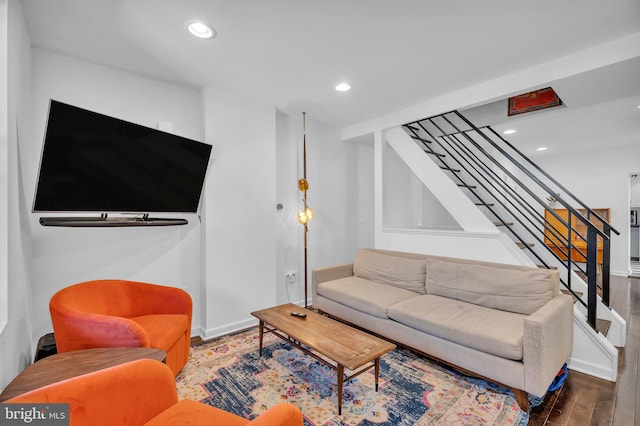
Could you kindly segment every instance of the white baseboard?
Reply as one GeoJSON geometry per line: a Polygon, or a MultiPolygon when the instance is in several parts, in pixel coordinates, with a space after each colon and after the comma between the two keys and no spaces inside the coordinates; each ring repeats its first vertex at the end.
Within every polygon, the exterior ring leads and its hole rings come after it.
{"type": "MultiPolygon", "coordinates": [[[[252,327],[257,326],[259,322],[257,318],[250,316],[248,318],[238,321],[207,329],[202,326],[193,326],[191,332],[193,337],[198,336],[204,340],[207,340],[219,337],[246,329],[252,327]]],[[[290,302],[299,306],[304,306],[304,301],[301,300],[296,302],[290,302]]],[[[311,302],[309,300],[309,307],[311,302]]]]}
{"type": "Polygon", "coordinates": [[[576,371],[611,382],[615,382],[617,378],[614,377],[616,373],[610,368],[603,368],[603,366],[570,357],[567,363],[567,367],[571,370],[576,371]]]}
{"type": "Polygon", "coordinates": [[[217,327],[206,329],[204,335],[203,340],[207,340],[215,338],[246,329],[252,327],[257,326],[259,322],[257,318],[250,316],[252,317],[243,320],[232,323],[222,325],[217,327]]]}

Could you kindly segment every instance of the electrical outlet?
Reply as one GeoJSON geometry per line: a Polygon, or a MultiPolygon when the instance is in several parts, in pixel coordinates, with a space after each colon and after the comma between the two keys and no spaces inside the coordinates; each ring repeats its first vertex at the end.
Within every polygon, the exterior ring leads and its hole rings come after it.
{"type": "Polygon", "coordinates": [[[286,274],[286,276],[287,282],[291,282],[295,281],[296,276],[296,272],[292,271],[291,271],[286,274]]]}

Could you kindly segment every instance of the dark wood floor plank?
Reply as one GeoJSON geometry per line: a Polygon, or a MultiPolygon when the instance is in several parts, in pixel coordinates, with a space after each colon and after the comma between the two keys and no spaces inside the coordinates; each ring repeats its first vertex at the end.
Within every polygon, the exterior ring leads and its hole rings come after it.
{"type": "Polygon", "coordinates": [[[598,385],[597,384],[590,386],[585,386],[575,398],[575,402],[573,406],[573,411],[571,414],[568,424],[585,425],[585,426],[591,424],[591,421],[594,414],[594,410],[599,392],[598,385]]]}
{"type": "Polygon", "coordinates": [[[616,390],[617,388],[616,383],[602,380],[598,388],[598,392],[596,399],[590,424],[592,426],[611,425],[613,419],[616,396],[616,390]]]}
{"type": "Polygon", "coordinates": [[[556,390],[547,394],[543,403],[539,406],[532,409],[530,413],[530,418],[528,426],[540,426],[545,425],[548,419],[553,408],[557,402],[557,400],[563,388],[560,388],[556,390]]]}
{"type": "Polygon", "coordinates": [[[566,425],[572,416],[577,396],[580,391],[580,386],[577,382],[579,381],[575,374],[570,373],[562,388],[560,394],[550,412],[546,425],[566,425]]]}

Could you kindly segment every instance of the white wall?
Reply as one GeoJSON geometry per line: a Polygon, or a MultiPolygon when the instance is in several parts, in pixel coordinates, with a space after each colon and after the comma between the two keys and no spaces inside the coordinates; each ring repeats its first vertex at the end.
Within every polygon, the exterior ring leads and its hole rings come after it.
{"type": "Polygon", "coordinates": [[[383,167],[382,171],[383,189],[382,187],[383,207],[382,215],[384,228],[407,229],[415,228],[418,224],[413,221],[412,209],[412,205],[415,201],[414,196],[416,195],[411,189],[411,183],[415,175],[402,159],[387,143],[383,143],[382,154],[383,167]]]}
{"type": "MultiPolygon", "coordinates": [[[[257,320],[250,315],[251,311],[287,302],[304,304],[303,228],[296,219],[302,195],[297,189],[297,180],[303,176],[302,161],[302,115],[288,115],[270,106],[263,105],[220,89],[206,88],[203,92],[206,141],[213,145],[213,161],[206,191],[206,231],[205,264],[206,320],[204,337],[209,338],[256,324],[257,320]],[[296,272],[296,279],[286,284],[287,272],[296,272]],[[282,211],[276,208],[282,203],[282,211]]],[[[348,262],[353,259],[357,245],[358,227],[352,226],[357,220],[356,148],[340,141],[338,129],[320,124],[307,115],[307,178],[309,182],[308,202],[317,215],[308,225],[308,286],[312,268],[348,262]]]]}
{"type": "Polygon", "coordinates": [[[26,222],[24,197],[20,173],[20,163],[19,142],[30,137],[30,45],[21,5],[19,1],[0,1],[0,185],[0,239],[2,243],[0,250],[0,388],[5,386],[9,381],[32,361],[35,349],[32,340],[32,327],[28,270],[30,269],[30,245],[28,229],[26,222]]]}
{"type": "Polygon", "coordinates": [[[257,321],[249,315],[251,311],[272,306],[276,303],[276,249],[277,245],[276,206],[276,111],[274,107],[258,104],[220,89],[205,88],[202,95],[205,131],[205,141],[213,146],[213,160],[205,189],[206,205],[205,213],[206,235],[204,259],[206,272],[205,283],[206,317],[204,329],[206,339],[248,326],[257,321]]]}
{"type": "Polygon", "coordinates": [[[308,282],[311,287],[311,269],[346,263],[353,261],[359,241],[363,239],[362,232],[365,228],[358,226],[360,218],[366,217],[367,211],[362,217],[358,209],[361,201],[358,192],[361,187],[374,182],[359,181],[358,145],[341,141],[338,128],[324,125],[313,120],[313,117],[307,117],[307,177],[309,182],[308,201],[316,216],[309,224],[309,253],[308,282]]]}
{"type": "MultiPolygon", "coordinates": [[[[201,277],[200,262],[201,225],[197,214],[181,215],[189,220],[189,224],[182,226],[126,228],[77,228],[43,227],[36,222],[41,215],[29,214],[33,242],[32,279],[31,283],[34,333],[36,337],[52,330],[48,309],[49,298],[59,289],[81,281],[105,278],[121,278],[181,287],[187,290],[194,300],[194,325],[200,324],[201,313],[199,307],[201,277]]],[[[33,137],[19,141],[24,166],[22,172],[25,183],[25,196],[30,209],[36,182],[49,99],[54,99],[151,127],[156,127],[159,121],[172,123],[174,133],[197,140],[202,140],[202,116],[199,91],[164,83],[39,49],[32,49],[33,109],[33,137]]]]}
{"type": "Polygon", "coordinates": [[[382,151],[383,155],[383,180],[384,184],[383,195],[384,199],[383,206],[383,219],[385,228],[402,229],[413,229],[420,228],[460,230],[460,226],[438,199],[420,180],[416,175],[395,151],[386,142],[382,151]]]}
{"type": "Polygon", "coordinates": [[[592,208],[611,208],[611,225],[620,232],[619,236],[613,235],[611,246],[611,274],[626,276],[629,272],[629,212],[630,208],[629,195],[629,175],[639,170],[640,145],[635,145],[591,151],[575,152],[571,154],[571,162],[564,156],[554,156],[550,155],[536,158],[537,163],[570,191],[592,208]]]}
{"type": "Polygon", "coordinates": [[[302,169],[298,167],[301,161],[303,128],[302,123],[302,115],[293,117],[281,111],[277,111],[276,119],[276,206],[281,204],[282,210],[276,210],[276,227],[278,234],[276,256],[276,277],[275,281],[276,297],[278,302],[285,302],[303,304],[304,295],[303,286],[304,278],[301,272],[300,257],[302,242],[302,226],[298,223],[296,216],[301,198],[301,194],[298,189],[297,182],[302,175],[302,169]],[[289,280],[285,279],[288,273],[295,273],[294,278],[289,280]]]}
{"type": "Polygon", "coordinates": [[[359,143],[355,145],[356,147],[358,160],[357,167],[357,212],[358,228],[357,247],[362,248],[375,247],[375,204],[374,193],[375,169],[373,140],[368,144],[359,143]]]}

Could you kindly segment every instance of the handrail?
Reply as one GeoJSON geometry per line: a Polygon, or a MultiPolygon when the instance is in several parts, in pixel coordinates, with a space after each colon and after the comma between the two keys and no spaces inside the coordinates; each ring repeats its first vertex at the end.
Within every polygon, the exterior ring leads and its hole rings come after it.
{"type": "MultiPolygon", "coordinates": [[[[541,181],[538,177],[533,174],[525,167],[516,160],[482,132],[465,117],[457,111],[452,111],[468,125],[479,134],[490,144],[509,160],[513,164],[517,166],[519,170],[523,172],[531,179],[535,182],[548,193],[553,194],[553,190],[541,181]]],[[[571,212],[578,213],[573,207],[568,204],[561,197],[557,200],[571,212]]],[[[585,225],[590,226],[595,226],[580,214],[579,216],[585,225]]],[[[543,171],[540,167],[536,166],[536,169],[555,182],[547,173],[543,171]]],[[[510,147],[525,158],[523,154],[509,143],[510,147]]],[[[598,229],[597,231],[603,238],[610,238],[598,229]]],[[[502,141],[506,141],[502,136],[498,135],[502,141]]],[[[574,196],[564,189],[562,190],[565,191],[575,199],[574,196]]],[[[504,168],[501,164],[496,163],[499,167],[504,168]]],[[[584,206],[584,203],[580,202],[580,204],[584,206]]],[[[527,159],[532,165],[531,160],[527,159]]],[[[493,133],[497,133],[491,129],[493,133]]]]}
{"type": "MultiPolygon", "coordinates": [[[[468,190],[470,195],[480,201],[475,204],[481,205],[503,225],[518,225],[545,249],[566,271],[567,282],[561,279],[562,283],[587,310],[587,320],[596,331],[597,283],[597,242],[602,239],[602,302],[609,306],[610,232],[620,235],[609,223],[489,126],[477,127],[456,110],[406,124],[405,128],[444,169],[452,173],[452,177],[468,190]],[[574,270],[584,274],[588,283],[587,302],[583,301],[571,288],[571,278],[574,270]],[[541,199],[540,192],[553,196],[567,211],[567,220],[563,218],[541,199]],[[518,176],[497,159],[496,152],[518,170],[518,176]],[[574,219],[583,224],[586,230],[585,235],[578,231],[572,223],[574,219]],[[493,201],[488,204],[476,189],[476,183],[479,189],[491,197],[493,201]],[[494,203],[510,216],[506,221],[499,212],[492,207],[494,203]],[[575,238],[585,242],[586,252],[575,245],[575,238]],[[531,181],[538,192],[531,189],[519,176],[531,181]],[[534,205],[542,206],[548,216],[541,215],[534,205]],[[556,220],[563,232],[546,218],[550,216],[556,220]],[[488,152],[480,143],[483,139],[493,152],[488,152]],[[450,165],[449,159],[455,160],[456,166],[450,165]],[[453,128],[452,132],[445,131],[444,127],[453,128]],[[516,154],[509,153],[499,143],[516,154]],[[469,176],[474,180],[473,184],[468,182],[469,176]],[[421,136],[424,132],[431,140],[421,136]],[[508,184],[509,180],[514,184],[513,188],[508,184]],[[518,186],[524,194],[515,190],[518,186]],[[578,207],[571,205],[569,201],[573,201],[578,207]],[[519,161],[516,157],[521,157],[524,161],[519,161]],[[586,272],[581,265],[586,264],[586,272]],[[435,120],[442,121],[442,126],[435,120]]],[[[534,258],[547,268],[551,267],[532,245],[526,243],[519,231],[512,226],[505,226],[511,236],[523,245],[534,258]]]]}
{"type": "MultiPolygon", "coordinates": [[[[488,192],[495,192],[486,188],[483,182],[478,179],[478,175],[483,177],[495,191],[497,188],[489,181],[488,176],[492,176],[502,189],[510,189],[497,175],[497,174],[482,161],[474,157],[470,150],[462,144],[460,140],[454,136],[462,132],[451,133],[447,135],[437,138],[421,123],[417,123],[433,140],[443,139],[456,154],[454,156],[449,149],[441,143],[437,142],[447,155],[456,160],[461,169],[466,171],[480,185],[488,192]],[[463,157],[467,163],[473,168],[475,173],[472,173],[463,163],[457,159],[463,157]],[[469,160],[470,157],[477,166],[483,165],[480,172],[469,160]],[[457,144],[450,142],[455,140],[457,144]],[[466,151],[465,155],[460,151],[466,151]],[[452,145],[457,145],[457,148],[452,145]]],[[[536,251],[532,250],[518,234],[514,232],[512,228],[508,227],[506,228],[545,267],[549,267],[546,261],[540,257],[536,251]]],[[[514,216],[514,219],[520,223],[529,233],[534,238],[541,243],[545,244],[535,233],[520,220],[519,216],[514,216]]],[[[571,275],[569,275],[566,283],[562,281],[563,285],[586,307],[586,303],[579,299],[575,293],[571,288],[571,275]]],[[[520,205],[524,207],[530,207],[519,194],[513,193],[520,205]]],[[[539,221],[545,229],[549,225],[555,230],[553,234],[558,235],[559,230],[544,220],[539,221]]],[[[505,226],[505,222],[493,208],[488,209],[505,226]]],[[[506,200],[521,214],[523,213],[510,199],[506,200]]],[[[506,211],[510,209],[500,200],[494,198],[506,211]]],[[[443,132],[443,129],[434,122],[430,122],[438,131],[443,132]]],[[[534,224],[529,218],[525,216],[529,223],[539,231],[543,231],[534,224]]],[[[552,254],[560,263],[562,260],[556,253],[552,251],[552,254]]],[[[469,190],[479,199],[482,199],[473,190],[469,190]]],[[[538,198],[539,204],[546,208],[546,205],[538,198]]],[[[410,131],[416,135],[415,128],[409,127],[410,131]]],[[[561,222],[562,218],[554,212],[552,212],[561,222]]],[[[576,264],[577,268],[584,272],[580,266],[576,264]]],[[[438,157],[439,161],[443,162],[442,157],[438,157]]],[[[530,214],[536,214],[529,209],[528,209],[530,214]]],[[[556,248],[560,249],[557,244],[553,243],[556,248]]],[[[416,139],[425,140],[416,136],[416,139]]],[[[568,245],[570,240],[565,240],[568,245]]],[[[567,249],[568,254],[570,249],[567,249]]]]}
{"type": "Polygon", "coordinates": [[[483,126],[489,129],[492,133],[498,137],[513,150],[519,154],[524,159],[533,167],[556,185],[564,192],[585,209],[590,215],[594,215],[600,222],[607,225],[617,236],[621,233],[614,228],[604,219],[579,199],[572,193],[550,175],[527,157],[519,150],[493,129],[489,126],[483,126]]]}

